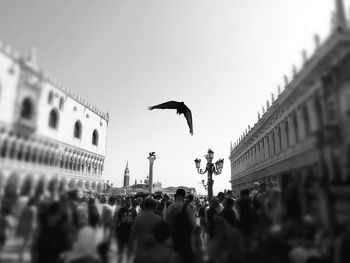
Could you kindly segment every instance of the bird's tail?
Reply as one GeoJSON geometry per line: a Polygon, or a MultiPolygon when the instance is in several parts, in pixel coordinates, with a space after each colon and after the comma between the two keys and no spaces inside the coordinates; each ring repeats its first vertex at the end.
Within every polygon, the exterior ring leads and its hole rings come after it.
{"type": "Polygon", "coordinates": [[[148,110],[153,110],[154,109],[151,105],[150,107],[149,105],[148,110]]]}

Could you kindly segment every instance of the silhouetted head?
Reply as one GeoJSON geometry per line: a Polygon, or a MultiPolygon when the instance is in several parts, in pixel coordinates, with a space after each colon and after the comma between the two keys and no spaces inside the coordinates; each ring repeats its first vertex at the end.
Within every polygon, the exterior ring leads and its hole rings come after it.
{"type": "Polygon", "coordinates": [[[225,201],[225,207],[228,208],[232,208],[234,204],[234,199],[232,198],[227,198],[225,201]]]}
{"type": "Polygon", "coordinates": [[[195,199],[194,198],[193,194],[189,194],[187,197],[188,201],[191,202],[195,199]]]}
{"type": "Polygon", "coordinates": [[[155,206],[155,202],[152,197],[148,197],[144,199],[143,204],[143,208],[146,210],[153,210],[155,206]]]}
{"type": "Polygon", "coordinates": [[[219,192],[217,197],[220,203],[221,202],[225,199],[225,196],[223,192],[219,192]]]}
{"type": "Polygon", "coordinates": [[[183,201],[185,197],[186,193],[184,189],[180,188],[178,189],[177,190],[175,196],[176,201],[183,201]]]}

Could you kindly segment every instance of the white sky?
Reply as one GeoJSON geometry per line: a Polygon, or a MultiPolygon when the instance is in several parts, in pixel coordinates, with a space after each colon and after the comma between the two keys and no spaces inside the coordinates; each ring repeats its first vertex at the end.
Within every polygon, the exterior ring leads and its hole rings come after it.
{"type": "MultiPolygon", "coordinates": [[[[193,160],[203,156],[211,146],[215,153],[215,159],[225,158],[223,173],[215,178],[214,192],[230,188],[230,176],[229,151],[230,141],[235,141],[249,125],[253,126],[257,119],[257,113],[271,96],[271,92],[277,93],[277,85],[283,82],[283,74],[291,75],[292,65],[296,64],[300,69],[301,51],[305,48],[310,55],[314,49],[313,35],[317,32],[323,41],[330,31],[331,13],[334,9],[335,0],[149,0],[60,1],[34,0],[29,1],[13,0],[0,0],[0,39],[25,53],[34,45],[38,48],[39,61],[43,68],[76,92],[102,109],[109,109],[111,118],[108,134],[107,153],[104,176],[118,186],[122,186],[125,164],[129,159],[130,183],[145,178],[148,173],[148,153],[154,150],[159,157],[154,166],[154,179],[163,182],[163,186],[192,186],[203,193],[204,189],[199,183],[206,176],[197,174],[193,160]],[[191,108],[194,120],[194,136],[191,137],[184,117],[176,115],[176,111],[148,111],[147,106],[164,102],[169,100],[183,101],[191,108]]],[[[346,10],[349,10],[350,0],[346,0],[346,10]]]]}

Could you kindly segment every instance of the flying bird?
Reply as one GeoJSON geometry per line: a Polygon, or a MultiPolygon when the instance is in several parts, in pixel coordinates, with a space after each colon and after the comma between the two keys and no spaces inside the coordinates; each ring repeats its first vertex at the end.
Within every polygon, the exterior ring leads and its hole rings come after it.
{"type": "Polygon", "coordinates": [[[148,109],[150,110],[157,109],[176,109],[178,114],[180,115],[183,114],[187,121],[188,127],[189,125],[191,135],[193,135],[193,130],[192,115],[191,110],[183,103],[185,102],[169,101],[164,103],[149,107],[148,109]]]}

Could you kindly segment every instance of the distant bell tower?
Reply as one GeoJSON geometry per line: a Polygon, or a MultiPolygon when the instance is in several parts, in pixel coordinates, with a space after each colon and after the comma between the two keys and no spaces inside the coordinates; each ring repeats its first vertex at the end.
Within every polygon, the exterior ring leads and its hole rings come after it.
{"type": "Polygon", "coordinates": [[[129,175],[128,160],[126,166],[124,173],[124,182],[123,187],[125,188],[129,187],[129,179],[130,179],[129,175]]]}

